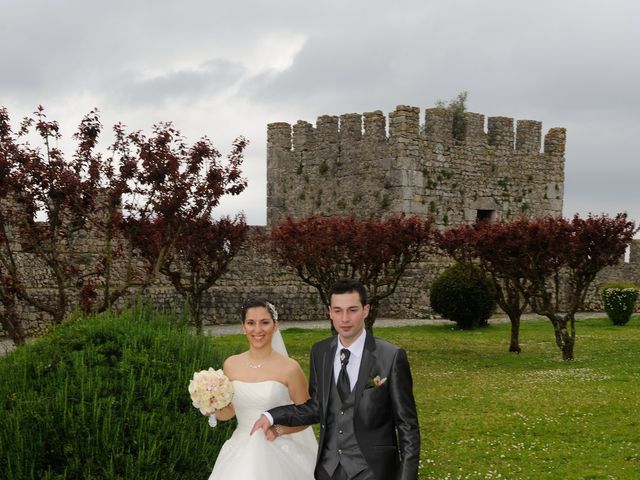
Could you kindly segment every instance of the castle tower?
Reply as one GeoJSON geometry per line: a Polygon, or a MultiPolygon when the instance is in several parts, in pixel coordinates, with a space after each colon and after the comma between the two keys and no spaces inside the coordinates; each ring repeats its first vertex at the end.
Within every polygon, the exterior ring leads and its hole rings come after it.
{"type": "Polygon", "coordinates": [[[400,105],[386,117],[379,111],[319,117],[315,126],[300,120],[293,127],[287,123],[268,124],[267,167],[267,221],[269,225],[287,216],[300,217],[316,213],[329,215],[352,213],[362,216],[383,216],[390,213],[432,215],[440,226],[472,222],[477,218],[508,218],[524,213],[528,215],[561,214],[564,188],[564,154],[566,133],[564,128],[552,128],[545,135],[542,146],[542,125],[539,121],[513,119],[506,117],[488,117],[485,130],[485,116],[467,111],[460,120],[454,139],[453,116],[449,110],[440,108],[427,109],[421,125],[419,108],[400,105]]]}

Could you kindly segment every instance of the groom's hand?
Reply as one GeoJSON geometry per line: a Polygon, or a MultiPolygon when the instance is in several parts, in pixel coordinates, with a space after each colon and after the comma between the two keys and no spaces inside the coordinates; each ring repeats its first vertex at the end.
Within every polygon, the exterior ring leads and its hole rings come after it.
{"type": "Polygon", "coordinates": [[[257,431],[258,430],[263,430],[266,436],[267,430],[271,427],[271,423],[265,415],[261,415],[261,416],[255,423],[250,434],[251,435],[257,431]]]}

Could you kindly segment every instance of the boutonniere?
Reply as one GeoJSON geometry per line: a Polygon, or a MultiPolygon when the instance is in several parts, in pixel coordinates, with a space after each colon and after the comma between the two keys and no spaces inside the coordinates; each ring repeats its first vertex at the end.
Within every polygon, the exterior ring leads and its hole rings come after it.
{"type": "Polygon", "coordinates": [[[370,379],[369,386],[374,388],[382,386],[387,380],[387,377],[382,378],[378,375],[370,379]]]}

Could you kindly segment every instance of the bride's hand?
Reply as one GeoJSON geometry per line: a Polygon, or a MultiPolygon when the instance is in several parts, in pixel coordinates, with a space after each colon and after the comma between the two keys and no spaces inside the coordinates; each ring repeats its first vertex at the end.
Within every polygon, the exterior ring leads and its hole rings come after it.
{"type": "Polygon", "coordinates": [[[225,421],[230,419],[234,417],[235,415],[235,410],[232,403],[220,409],[216,409],[215,414],[218,420],[225,421]]]}
{"type": "Polygon", "coordinates": [[[274,427],[270,427],[265,434],[266,438],[268,441],[272,441],[276,439],[278,436],[277,432],[275,431],[274,427]]]}

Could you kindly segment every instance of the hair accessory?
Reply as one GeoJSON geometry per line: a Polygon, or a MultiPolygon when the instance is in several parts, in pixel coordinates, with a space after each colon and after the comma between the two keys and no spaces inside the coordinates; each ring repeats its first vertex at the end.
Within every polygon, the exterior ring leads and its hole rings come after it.
{"type": "Polygon", "coordinates": [[[267,309],[268,309],[271,315],[273,320],[276,321],[278,320],[278,313],[274,305],[269,302],[266,302],[267,309]]]}

